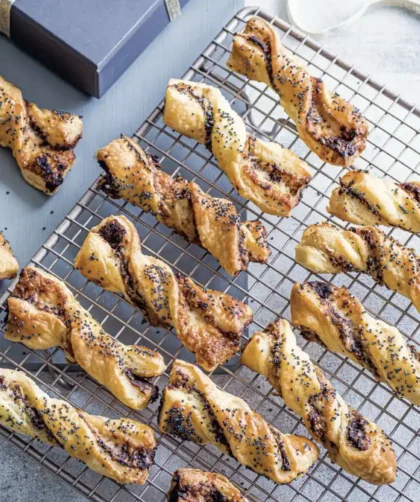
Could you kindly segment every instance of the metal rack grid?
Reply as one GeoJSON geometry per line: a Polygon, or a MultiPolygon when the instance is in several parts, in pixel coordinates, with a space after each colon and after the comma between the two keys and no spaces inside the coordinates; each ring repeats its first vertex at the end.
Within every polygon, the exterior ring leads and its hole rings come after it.
{"type": "MultiPolygon", "coordinates": [[[[93,185],[33,259],[32,263],[64,280],[80,301],[104,326],[107,331],[123,342],[158,347],[168,364],[176,357],[190,360],[190,356],[170,330],[153,328],[144,322],[142,314],[118,296],[104,291],[84,279],[73,267],[74,258],[89,229],[109,214],[124,214],[134,222],[140,233],[144,252],[157,255],[177,270],[189,275],[204,286],[221,290],[249,303],[255,313],[250,333],[263,327],[279,315],[289,319],[289,294],[294,281],[327,280],[337,285],[346,285],[374,315],[396,326],[416,345],[420,345],[419,315],[406,299],[374,284],[370,278],[357,274],[317,277],[294,262],[294,248],[307,225],[330,218],[325,208],[329,196],[344,170],[322,163],[298,138],[294,125],[278,105],[276,95],[264,86],[232,73],[225,66],[234,33],[241,30],[250,15],[258,15],[275,25],[284,44],[306,61],[312,74],[321,77],[329,86],[358,106],[370,123],[371,131],[367,148],[355,166],[401,182],[412,178],[420,161],[420,111],[345,63],[293,29],[286,23],[252,7],[241,11],[232,19],[188,71],[184,78],[218,86],[257,136],[276,141],[293,150],[308,162],[314,178],[291,218],[281,219],[261,213],[256,207],[240,198],[205,148],[167,128],[162,120],[162,102],[134,135],[140,144],[151,153],[158,156],[167,172],[193,179],[212,195],[232,199],[243,218],[259,218],[267,227],[272,254],[268,265],[250,264],[249,269],[235,278],[228,276],[208,253],[175,235],[152,216],[127,203],[108,199],[93,185]]],[[[332,354],[315,344],[305,342],[298,336],[299,342],[325,372],[337,389],[350,404],[378,423],[393,440],[399,465],[397,482],[385,487],[376,487],[349,475],[330,462],[324,451],[321,459],[308,474],[288,485],[278,485],[250,471],[212,447],[203,448],[160,434],[156,424],[157,403],[140,412],[128,409],[86,374],[72,371],[69,365],[55,365],[60,351],[32,351],[0,340],[0,361],[27,371],[29,361],[37,361],[37,370],[30,375],[51,394],[62,397],[91,413],[102,413],[109,417],[128,416],[151,425],[160,443],[148,483],[143,486],[122,486],[91,471],[59,449],[49,447],[1,428],[0,433],[91,499],[97,501],[164,501],[173,470],[186,465],[224,473],[253,500],[262,501],[417,501],[420,487],[420,412],[406,401],[394,397],[387,387],[376,383],[370,374],[345,358],[332,354]]],[[[283,431],[307,435],[305,428],[263,379],[234,360],[212,375],[215,382],[227,391],[245,398],[264,418],[283,431]]],[[[393,229],[392,234],[402,242],[420,250],[419,237],[393,229]]],[[[0,303],[0,328],[4,329],[7,293],[0,303]]],[[[167,373],[155,380],[161,389],[167,383],[167,373]]]]}

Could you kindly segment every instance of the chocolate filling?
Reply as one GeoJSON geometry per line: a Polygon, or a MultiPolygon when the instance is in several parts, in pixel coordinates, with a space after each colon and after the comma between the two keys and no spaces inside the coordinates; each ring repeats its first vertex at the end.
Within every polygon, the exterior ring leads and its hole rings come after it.
{"type": "Polygon", "coordinates": [[[105,175],[99,180],[98,184],[98,188],[101,190],[111,198],[114,199],[120,199],[119,189],[120,191],[120,185],[116,181],[112,175],[105,161],[101,160],[98,160],[98,163],[103,170],[105,171],[105,175]]]}
{"type": "Polygon", "coordinates": [[[228,502],[228,498],[213,486],[209,486],[201,482],[195,486],[186,484],[185,486],[178,477],[180,476],[175,476],[173,479],[173,485],[168,498],[169,502],[179,502],[187,498],[194,500],[202,500],[206,502],[228,502]]]}
{"type": "Polygon", "coordinates": [[[379,244],[375,238],[374,234],[370,230],[366,230],[362,228],[356,229],[355,227],[351,227],[349,230],[360,236],[368,245],[371,251],[370,257],[367,262],[367,273],[373,277],[380,285],[383,285],[383,276],[384,266],[380,258],[382,253],[379,244]]]}
{"type": "Polygon", "coordinates": [[[126,231],[123,226],[118,223],[119,222],[115,220],[109,222],[105,225],[100,228],[99,233],[108,244],[116,251],[120,251],[123,240],[125,235],[126,235],[126,231]]]}
{"type": "Polygon", "coordinates": [[[123,466],[136,469],[147,470],[153,463],[155,455],[155,449],[151,448],[141,448],[134,451],[131,455],[129,452],[129,448],[127,443],[119,447],[113,447],[106,443],[103,439],[99,438],[97,441],[98,445],[110,455],[113,460],[123,466]]]}
{"type": "Polygon", "coordinates": [[[151,383],[148,379],[134,374],[131,370],[127,368],[124,373],[125,373],[135,387],[137,387],[146,395],[150,395],[150,403],[155,402],[159,394],[157,386],[151,383]]]}
{"type": "Polygon", "coordinates": [[[399,184],[399,187],[412,196],[416,201],[416,202],[420,203],[420,188],[418,185],[407,182],[408,183],[405,183],[399,184]]]}
{"type": "MultiPolygon", "coordinates": [[[[182,294],[187,304],[191,309],[198,310],[205,321],[212,325],[223,337],[228,339],[238,346],[239,346],[242,333],[249,323],[249,321],[239,332],[234,332],[223,330],[216,321],[213,314],[210,313],[209,304],[215,303],[211,294],[206,295],[206,301],[203,301],[198,298],[196,290],[191,287],[188,280],[179,274],[177,274],[178,283],[182,294]]],[[[229,313],[233,316],[237,317],[240,314],[235,307],[235,305],[229,308],[229,313]]]]}
{"type": "Polygon", "coordinates": [[[271,426],[270,425],[270,429],[274,436],[279,449],[282,462],[281,470],[284,471],[290,471],[291,469],[290,463],[287,454],[284,443],[282,440],[280,435],[278,431],[271,426]]]}
{"type": "MultiPolygon", "coordinates": [[[[354,355],[365,367],[369,368],[374,375],[378,377],[377,370],[364,346],[361,334],[355,327],[352,322],[338,311],[334,306],[330,298],[333,293],[333,289],[329,284],[318,282],[311,282],[307,283],[324,302],[327,314],[330,318],[332,323],[338,330],[340,338],[346,350],[354,355]]],[[[301,328],[302,334],[306,339],[325,345],[320,338],[317,333],[305,327],[301,328]]]]}
{"type": "Polygon", "coordinates": [[[198,102],[202,109],[204,114],[205,124],[205,137],[206,135],[205,144],[206,148],[211,152],[212,150],[212,132],[215,124],[214,117],[214,113],[213,106],[203,97],[198,96],[194,91],[192,87],[188,85],[181,83],[183,84],[175,84],[174,86],[179,92],[188,94],[196,101],[198,102]]]}
{"type": "Polygon", "coordinates": [[[308,414],[308,419],[312,433],[317,438],[322,442],[325,442],[327,427],[322,412],[314,405],[314,401],[319,397],[317,395],[312,397],[308,400],[308,404],[311,408],[308,414]]]}
{"type": "Polygon", "coordinates": [[[368,425],[367,420],[362,417],[356,410],[352,410],[352,417],[348,425],[347,434],[347,438],[350,443],[357,449],[362,451],[366,451],[369,447],[371,442],[369,438],[366,433],[366,425],[368,425]]]}
{"type": "Polygon", "coordinates": [[[333,290],[330,284],[322,282],[312,281],[314,282],[308,282],[307,285],[314,290],[314,291],[321,299],[326,300],[333,294],[333,290]]]}
{"type": "Polygon", "coordinates": [[[31,170],[41,175],[44,180],[46,184],[46,189],[50,192],[54,191],[63,183],[64,179],[63,173],[66,169],[66,165],[60,162],[57,163],[55,171],[50,163],[51,157],[48,153],[37,157],[33,165],[31,170]]]}
{"type": "Polygon", "coordinates": [[[359,189],[355,188],[351,184],[347,186],[340,181],[341,185],[339,190],[339,194],[344,193],[353,198],[357,200],[364,206],[373,214],[382,220],[382,218],[377,208],[368,201],[365,197],[365,193],[360,191],[359,189]]]}
{"type": "Polygon", "coordinates": [[[267,69],[267,73],[269,77],[271,85],[275,88],[275,82],[272,64],[271,45],[262,41],[255,36],[249,36],[249,40],[259,47],[262,51],[264,55],[265,62],[267,69]]]}
{"type": "MultiPolygon", "coordinates": [[[[192,411],[185,415],[182,411],[182,407],[175,406],[166,411],[165,426],[166,430],[184,440],[191,441],[201,445],[201,439],[197,437],[192,419],[192,411]]],[[[184,374],[180,373],[178,375],[179,380],[176,385],[170,386],[168,388],[184,388],[196,398],[202,402],[203,409],[207,412],[211,421],[210,431],[214,434],[216,441],[225,447],[229,455],[234,456],[223,430],[217,421],[215,416],[208,401],[202,393],[195,389],[188,387],[188,378],[183,378],[184,374]]],[[[164,393],[160,404],[159,417],[159,423],[162,419],[161,416],[165,395],[164,393]]]]}
{"type": "Polygon", "coordinates": [[[122,225],[118,221],[114,220],[107,223],[100,228],[99,233],[102,237],[111,247],[115,252],[120,260],[120,271],[123,278],[127,293],[133,303],[142,310],[145,310],[145,305],[144,301],[138,293],[128,267],[128,263],[124,258],[122,252],[122,244],[126,231],[122,225]]]}
{"type": "Polygon", "coordinates": [[[301,334],[307,341],[314,342],[324,347],[326,347],[326,346],[322,340],[315,331],[314,331],[309,328],[304,326],[296,325],[296,326],[300,331],[301,334]]]}
{"type": "MultiPolygon", "coordinates": [[[[340,126],[340,135],[330,136],[324,137],[320,135],[314,135],[315,140],[331,149],[341,157],[345,158],[353,156],[358,150],[358,143],[353,141],[357,137],[358,133],[357,129],[350,129],[344,126],[340,126]]],[[[323,110],[324,105],[321,101],[323,81],[318,78],[311,78],[312,83],[316,83],[313,86],[312,97],[312,101],[314,104],[310,109],[307,116],[308,131],[311,125],[316,125],[325,121],[324,117],[319,113],[318,108],[323,110]]],[[[326,129],[330,128],[327,123],[326,129]]]]}

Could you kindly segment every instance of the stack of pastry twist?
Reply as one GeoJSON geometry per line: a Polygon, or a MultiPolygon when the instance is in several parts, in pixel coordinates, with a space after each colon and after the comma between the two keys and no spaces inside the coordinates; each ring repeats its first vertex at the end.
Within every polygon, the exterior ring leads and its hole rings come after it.
{"type": "Polygon", "coordinates": [[[211,472],[205,472],[195,469],[182,468],[177,470],[173,474],[171,486],[168,496],[168,502],[247,502],[247,498],[243,497],[239,490],[232,485],[225,476],[211,472]]]}
{"type": "Polygon", "coordinates": [[[157,446],[152,429],[133,420],[123,418],[114,420],[91,415],[74,407],[68,402],[50,397],[22,372],[4,369],[0,369],[0,423],[18,433],[36,438],[49,445],[60,446],[71,456],[83,462],[93,470],[120,483],[144,484],[147,479],[149,469],[153,462],[157,446]]]}
{"type": "Polygon", "coordinates": [[[241,335],[252,319],[252,311],[248,306],[227,294],[202,288],[189,278],[176,275],[167,264],[160,259],[144,255],[141,250],[140,239],[135,227],[125,216],[110,216],[91,229],[75,260],[75,267],[87,278],[109,291],[123,294],[128,301],[145,311],[152,324],[174,327],[180,340],[196,357],[197,362],[209,371],[233,357],[239,351],[241,335]]]}
{"type": "Polygon", "coordinates": [[[338,166],[350,166],[365,148],[368,131],[368,124],[357,109],[346,100],[328,90],[322,80],[311,76],[300,60],[284,47],[270,24],[259,18],[253,18],[248,21],[243,33],[235,34],[230,57],[227,64],[233,70],[253,80],[265,83],[278,93],[282,107],[295,123],[299,135],[306,145],[324,161],[338,166]]]}
{"type": "Polygon", "coordinates": [[[126,346],[109,336],[84,308],[79,303],[63,282],[37,268],[27,266],[23,271],[12,295],[8,300],[8,321],[5,332],[5,338],[16,342],[20,342],[33,349],[46,349],[58,346],[64,350],[68,359],[77,363],[89,374],[113,393],[122,402],[133,409],[142,409],[158,397],[158,389],[148,379],[162,374],[165,368],[164,360],[159,353],[141,346],[126,346]]]}
{"type": "Polygon", "coordinates": [[[263,419],[258,413],[254,411],[241,399],[217,388],[215,384],[195,366],[176,359],[172,367],[168,386],[164,389],[159,416],[159,427],[162,432],[173,434],[184,440],[190,440],[200,445],[211,444],[219,448],[223,453],[233,456],[240,463],[278,483],[288,483],[307,472],[318,457],[318,449],[312,442],[303,437],[282,433],[263,419]]]}
{"type": "Polygon", "coordinates": [[[327,210],[333,215],[349,222],[361,225],[379,225],[396,227],[413,232],[420,232],[420,182],[413,181],[402,183],[395,183],[388,179],[380,179],[366,172],[360,171],[350,171],[340,178],[340,186],[332,192],[327,210]]]}
{"type": "Polygon", "coordinates": [[[360,227],[343,230],[329,223],[325,222],[320,224],[310,226],[304,231],[301,241],[296,247],[296,261],[312,271],[320,273],[337,273],[345,271],[363,272],[369,275],[379,284],[384,285],[410,299],[416,308],[420,311],[420,258],[415,254],[414,250],[403,246],[394,239],[375,227],[360,227]]]}
{"type": "Polygon", "coordinates": [[[291,210],[298,204],[303,190],[312,178],[305,163],[292,150],[283,149],[278,143],[266,142],[248,135],[244,122],[232,108],[219,90],[205,84],[171,79],[167,88],[163,118],[166,124],[175,130],[205,145],[214,155],[220,167],[243,198],[252,202],[264,212],[280,216],[290,216],[291,210]]]}
{"type": "Polygon", "coordinates": [[[99,187],[112,197],[120,197],[156,216],[158,220],[174,230],[191,242],[201,245],[219,260],[221,266],[229,273],[234,275],[247,268],[249,261],[266,263],[270,254],[266,240],[267,233],[263,225],[258,221],[247,221],[241,222],[234,204],[227,200],[213,197],[203,192],[197,184],[180,177],[173,178],[162,170],[155,160],[144,152],[137,143],[126,137],[114,141],[97,152],[97,159],[107,174],[100,180],[99,187]]]}
{"type": "Polygon", "coordinates": [[[386,484],[394,481],[396,474],[396,460],[390,441],[376,424],[361,416],[360,413],[348,406],[326,378],[310,360],[308,355],[300,349],[289,323],[283,319],[269,325],[264,331],[254,334],[243,352],[242,362],[252,370],[265,376],[269,382],[279,393],[287,406],[302,418],[307,429],[313,437],[324,445],[333,461],[348,472],[374,484],[386,484]]]}
{"type": "Polygon", "coordinates": [[[76,159],[73,150],[81,137],[83,125],[79,116],[73,114],[38,108],[35,104],[25,101],[19,89],[0,77],[0,146],[10,148],[25,180],[33,186],[49,195],[55,193],[61,185],[76,159]]]}
{"type": "Polygon", "coordinates": [[[378,319],[374,319],[363,307],[359,300],[344,287],[338,288],[330,284],[319,282],[310,282],[294,285],[291,296],[291,307],[292,323],[300,329],[306,338],[324,345],[331,351],[341,353],[367,369],[379,380],[388,384],[398,395],[406,398],[415,404],[420,406],[420,353],[413,345],[409,345],[397,328],[393,327],[378,319]]]}

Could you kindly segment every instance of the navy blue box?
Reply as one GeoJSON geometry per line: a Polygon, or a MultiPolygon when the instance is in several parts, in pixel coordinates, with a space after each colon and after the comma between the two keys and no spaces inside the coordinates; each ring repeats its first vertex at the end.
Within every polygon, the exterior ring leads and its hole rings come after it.
{"type": "MultiPolygon", "coordinates": [[[[12,6],[10,16],[10,37],[15,43],[65,79],[92,96],[99,97],[103,95],[170,21],[169,13],[165,0],[16,0],[12,6]]],[[[181,8],[190,0],[178,0],[181,8]]]]}

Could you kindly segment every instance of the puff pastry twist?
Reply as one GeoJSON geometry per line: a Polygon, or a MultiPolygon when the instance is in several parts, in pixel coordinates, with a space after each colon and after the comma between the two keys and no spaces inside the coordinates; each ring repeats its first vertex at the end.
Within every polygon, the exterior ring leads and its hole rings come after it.
{"type": "Polygon", "coordinates": [[[278,143],[266,142],[248,135],[244,122],[232,108],[219,90],[204,84],[171,79],[167,88],[163,118],[165,123],[176,131],[204,144],[212,152],[221,168],[240,195],[253,203],[263,211],[273,215],[290,216],[292,210],[299,202],[304,188],[308,185],[311,177],[306,164],[294,152],[282,148],[278,143]]]}
{"type": "Polygon", "coordinates": [[[282,45],[273,27],[262,19],[254,17],[248,21],[243,33],[235,34],[231,54],[227,64],[233,70],[253,80],[264,83],[269,86],[279,95],[281,105],[296,125],[298,134],[308,147],[324,161],[338,166],[350,166],[365,148],[368,131],[368,124],[355,107],[335,93],[328,90],[322,80],[311,76],[301,61],[282,45]]]}
{"type": "Polygon", "coordinates": [[[232,456],[240,463],[278,483],[288,483],[307,472],[318,457],[318,449],[311,441],[303,437],[282,433],[267,422],[241,399],[219,389],[206,375],[193,365],[176,359],[172,368],[168,386],[164,389],[159,417],[159,427],[162,432],[175,435],[184,440],[193,441],[199,445],[212,444],[228,455],[232,456]]]}
{"type": "Polygon", "coordinates": [[[122,294],[128,301],[146,312],[151,324],[174,327],[180,340],[196,357],[198,364],[210,371],[235,355],[239,351],[241,335],[252,319],[252,311],[248,306],[226,294],[202,288],[189,278],[176,275],[169,266],[160,259],[144,255],[141,250],[140,239],[135,227],[125,216],[110,216],[91,229],[75,261],[75,267],[88,279],[109,291],[122,294]]]}
{"type": "Polygon", "coordinates": [[[234,275],[247,267],[249,261],[267,263],[270,253],[267,243],[267,231],[259,221],[248,221],[240,222],[239,216],[233,203],[227,200],[213,197],[203,192],[197,184],[180,177],[173,178],[162,170],[156,160],[146,154],[136,142],[123,136],[97,152],[97,159],[107,174],[99,181],[99,187],[111,197],[123,199],[155,215],[160,222],[171,228],[191,242],[201,245],[220,262],[221,266],[230,274],[234,275]]]}
{"type": "Polygon", "coordinates": [[[0,424],[18,433],[33,437],[52,446],[60,446],[71,456],[81,461],[93,470],[120,483],[144,484],[148,476],[148,471],[153,462],[157,445],[152,428],[132,420],[123,418],[112,420],[104,417],[90,415],[63,400],[50,397],[22,372],[5,369],[0,369],[0,424]]]}
{"type": "Polygon", "coordinates": [[[302,418],[307,429],[314,438],[323,444],[332,460],[349,473],[360,477],[366,481],[375,484],[387,484],[393,482],[396,476],[396,459],[390,441],[376,424],[361,416],[359,412],[348,406],[317,367],[311,362],[308,355],[297,345],[295,336],[288,322],[284,320],[279,320],[269,325],[264,331],[254,334],[243,352],[242,362],[252,370],[265,376],[269,382],[279,393],[287,406],[302,418]]]}
{"type": "Polygon", "coordinates": [[[82,120],[77,115],[45,109],[40,109],[34,104],[24,100],[20,90],[0,76],[0,146],[10,148],[25,180],[31,185],[49,195],[55,193],[61,185],[76,159],[73,150],[81,137],[83,127],[82,120]]]}
{"type": "Polygon", "coordinates": [[[417,310],[420,310],[420,258],[415,253],[413,249],[405,247],[396,240],[374,227],[362,227],[343,230],[329,223],[321,223],[307,228],[304,232],[300,243],[296,246],[295,253],[296,261],[310,270],[319,273],[337,273],[345,271],[363,272],[369,275],[379,284],[399,293],[412,301],[417,310]]]}
{"type": "Polygon", "coordinates": [[[2,232],[0,232],[0,280],[7,279],[11,279],[15,277],[19,269],[19,266],[17,261],[13,254],[12,250],[8,242],[5,238],[2,232]]]}
{"type": "Polygon", "coordinates": [[[401,228],[413,232],[420,232],[420,182],[395,183],[387,179],[380,179],[363,171],[348,171],[340,180],[340,186],[332,192],[327,210],[331,214],[349,222],[361,225],[381,225],[401,228]]]}
{"type": "Polygon", "coordinates": [[[79,303],[63,282],[37,268],[27,266],[22,272],[18,283],[8,301],[8,321],[5,332],[6,339],[22,343],[30,348],[43,350],[54,347],[61,347],[69,360],[78,364],[89,374],[108,389],[124,404],[135,409],[142,409],[158,397],[158,388],[147,379],[164,373],[165,365],[162,356],[156,352],[141,346],[126,346],[109,336],[102,328],[79,303]]]}
{"type": "Polygon", "coordinates": [[[173,475],[171,486],[168,496],[168,502],[248,502],[238,489],[232,485],[226,477],[217,473],[201,471],[197,469],[182,468],[177,470],[173,475]]]}
{"type": "Polygon", "coordinates": [[[359,300],[350,294],[348,289],[320,282],[309,282],[302,284],[294,284],[291,295],[291,307],[292,323],[299,328],[305,338],[323,345],[331,351],[343,354],[370,371],[377,380],[385,382],[399,395],[420,406],[420,353],[413,345],[409,345],[398,329],[372,317],[363,307],[359,300]]]}

